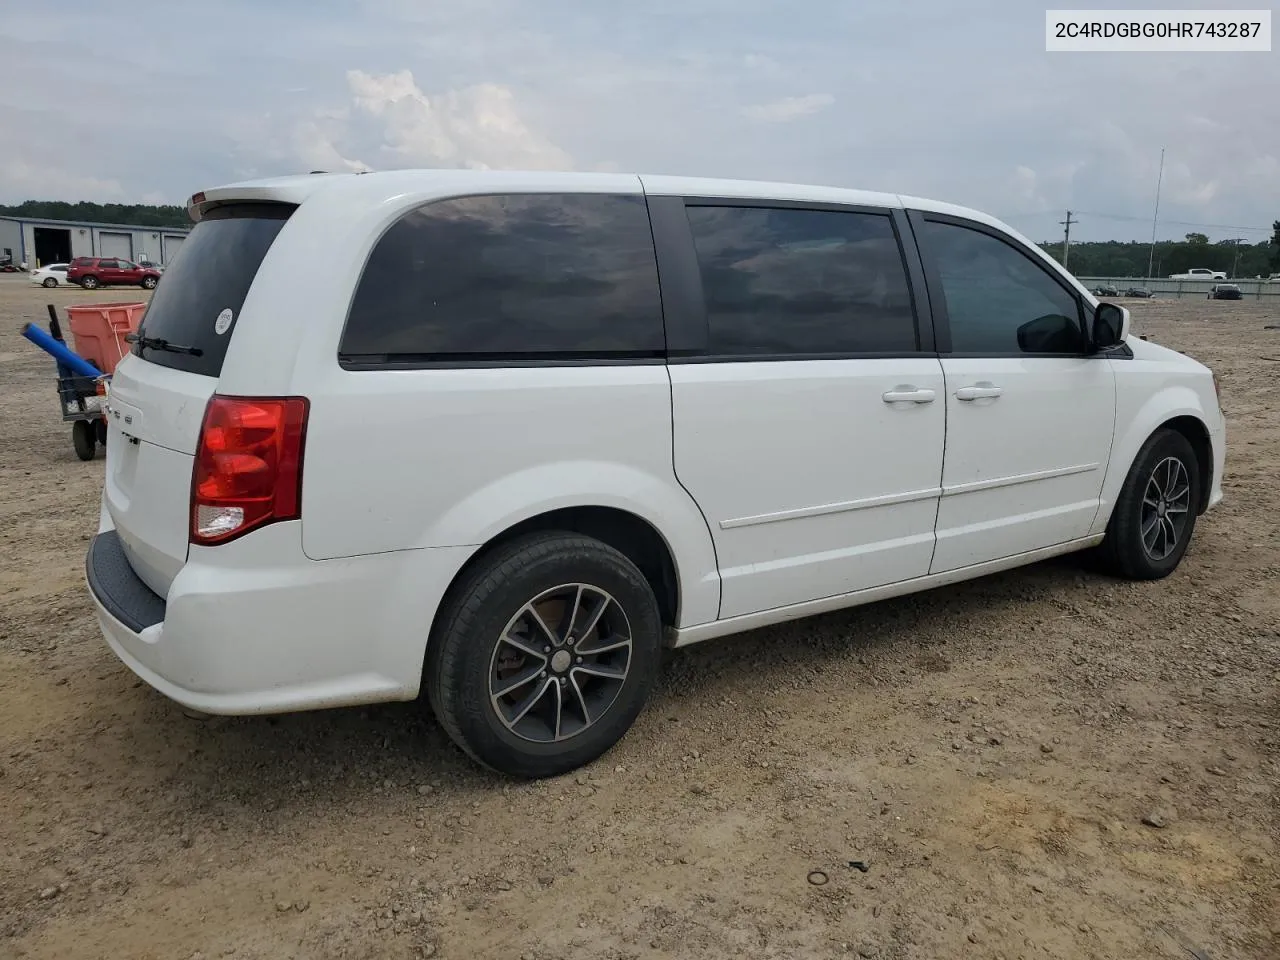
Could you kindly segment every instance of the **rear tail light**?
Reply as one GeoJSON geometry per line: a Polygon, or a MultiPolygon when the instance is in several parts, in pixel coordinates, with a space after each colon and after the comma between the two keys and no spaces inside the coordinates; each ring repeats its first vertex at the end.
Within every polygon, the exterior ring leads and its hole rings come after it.
{"type": "Polygon", "coordinates": [[[214,395],[208,403],[197,446],[192,481],[190,539],[193,544],[212,545],[226,542],[269,523],[300,518],[302,463],[309,404],[305,397],[263,398],[235,397],[214,395]]]}

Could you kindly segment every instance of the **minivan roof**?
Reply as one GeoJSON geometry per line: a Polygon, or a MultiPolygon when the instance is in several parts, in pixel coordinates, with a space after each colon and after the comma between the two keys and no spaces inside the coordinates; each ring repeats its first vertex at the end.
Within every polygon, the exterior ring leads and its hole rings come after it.
{"type": "Polygon", "coordinates": [[[910,196],[825,186],[763,181],[609,173],[443,169],[418,169],[363,173],[320,173],[245,181],[216,187],[194,195],[187,206],[194,221],[212,207],[233,202],[277,202],[297,205],[318,194],[342,194],[342,200],[381,204],[412,194],[424,200],[436,195],[503,190],[515,192],[567,191],[645,193],[651,196],[669,195],[839,203],[884,207],[906,207],[964,217],[991,225],[1016,234],[1009,226],[979,211],[947,203],[910,196]]]}

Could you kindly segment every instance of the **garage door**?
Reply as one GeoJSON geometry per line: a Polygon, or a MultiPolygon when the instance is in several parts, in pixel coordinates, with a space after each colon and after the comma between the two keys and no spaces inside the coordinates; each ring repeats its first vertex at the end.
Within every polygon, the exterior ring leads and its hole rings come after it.
{"type": "Polygon", "coordinates": [[[162,239],[162,263],[167,266],[178,252],[184,239],[184,236],[165,235],[162,239]]]}
{"type": "Polygon", "coordinates": [[[133,239],[131,234],[125,233],[100,232],[99,237],[99,248],[98,255],[104,257],[113,257],[133,261],[133,239]]]}

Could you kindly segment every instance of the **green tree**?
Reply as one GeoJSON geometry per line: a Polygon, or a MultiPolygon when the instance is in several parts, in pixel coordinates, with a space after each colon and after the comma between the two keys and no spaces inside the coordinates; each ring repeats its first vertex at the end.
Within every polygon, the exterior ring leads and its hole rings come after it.
{"type": "Polygon", "coordinates": [[[14,216],[36,218],[122,224],[134,226],[161,227],[191,227],[191,222],[185,208],[175,205],[101,204],[82,201],[78,202],[28,200],[18,205],[0,206],[0,216],[14,216]]]}
{"type": "Polygon", "coordinates": [[[1270,241],[1271,250],[1269,260],[1272,267],[1280,268],[1280,220],[1273,221],[1273,236],[1270,241]]]}
{"type": "Polygon", "coordinates": [[[1185,234],[1185,239],[1187,243],[1194,246],[1207,245],[1210,240],[1206,234],[1195,232],[1185,234]]]}

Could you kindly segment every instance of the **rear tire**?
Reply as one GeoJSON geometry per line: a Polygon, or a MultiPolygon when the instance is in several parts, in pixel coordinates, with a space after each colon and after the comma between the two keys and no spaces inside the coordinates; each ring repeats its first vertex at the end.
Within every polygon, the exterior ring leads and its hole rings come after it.
{"type": "Polygon", "coordinates": [[[91,276],[87,276],[80,278],[79,282],[82,287],[90,290],[98,288],[100,284],[98,278],[91,276]]]}
{"type": "Polygon", "coordinates": [[[72,434],[73,446],[77,456],[81,461],[88,461],[94,459],[96,452],[96,429],[93,423],[87,420],[78,420],[73,423],[72,434]]]}
{"type": "Polygon", "coordinates": [[[149,290],[154,289],[157,285],[157,280],[153,277],[145,277],[141,282],[141,286],[145,289],[149,290]]]}
{"type": "Polygon", "coordinates": [[[1150,437],[1139,452],[1122,487],[1107,528],[1105,540],[1098,549],[1098,559],[1108,572],[1127,579],[1151,580],[1165,578],[1177,568],[1186,552],[1193,534],[1201,496],[1200,469],[1194,449],[1183,435],[1171,429],[1160,429],[1150,437]]]}
{"type": "Polygon", "coordinates": [[[662,629],[657,600],[643,574],[624,554],[598,541],[577,534],[546,532],[523,537],[498,547],[469,570],[449,591],[429,640],[424,682],[433,712],[452,740],[475,760],[504,774],[530,778],[556,776],[593,761],[612,747],[630,727],[647,701],[660,666],[662,629]]]}
{"type": "Polygon", "coordinates": [[[57,286],[58,282],[55,278],[51,277],[46,277],[42,282],[42,286],[46,288],[53,288],[57,286]]]}

